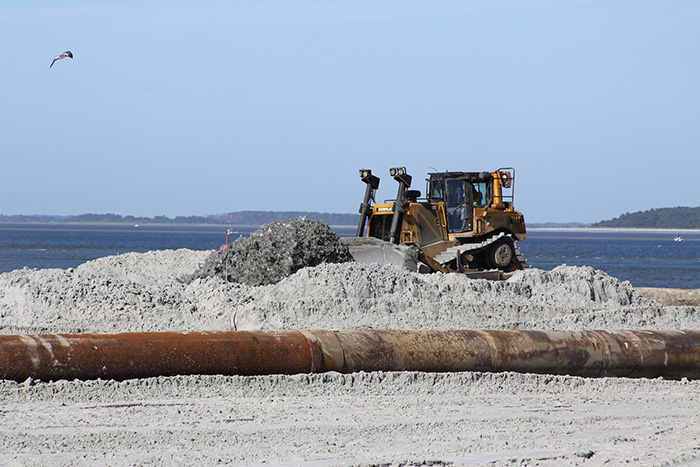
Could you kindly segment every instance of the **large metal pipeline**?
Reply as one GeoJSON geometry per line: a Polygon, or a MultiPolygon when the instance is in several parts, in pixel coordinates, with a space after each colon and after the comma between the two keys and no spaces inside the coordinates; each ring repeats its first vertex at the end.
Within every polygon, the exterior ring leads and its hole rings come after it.
{"type": "Polygon", "coordinates": [[[367,371],[424,371],[428,372],[473,371],[497,372],[506,371],[598,377],[606,376],[683,378],[700,379],[700,331],[627,331],[439,330],[288,330],[284,331],[251,331],[172,333],[146,333],[0,336],[0,378],[23,381],[29,378],[45,380],[72,379],[125,379],[167,375],[208,374],[241,375],[290,374],[335,371],[344,372],[367,371]]]}
{"type": "Polygon", "coordinates": [[[113,379],[120,380],[158,376],[198,374],[250,375],[307,373],[323,371],[323,361],[318,344],[299,331],[267,332],[205,332],[183,333],[166,332],[102,334],[16,335],[0,335],[0,378],[23,381],[30,377],[43,380],[74,379],[113,379]]]}

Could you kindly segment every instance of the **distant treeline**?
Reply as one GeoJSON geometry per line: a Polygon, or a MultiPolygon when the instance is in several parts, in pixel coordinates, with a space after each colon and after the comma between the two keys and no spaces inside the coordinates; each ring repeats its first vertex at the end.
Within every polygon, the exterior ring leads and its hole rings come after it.
{"type": "Polygon", "coordinates": [[[547,222],[543,223],[527,223],[527,228],[581,228],[590,227],[591,225],[590,223],[570,222],[547,222]]]}
{"type": "Polygon", "coordinates": [[[700,229],[700,207],[675,207],[671,208],[660,208],[639,212],[630,213],[628,212],[614,219],[602,221],[592,224],[592,227],[627,228],[654,228],[677,229],[700,229]]]}
{"type": "MultiPolygon", "coordinates": [[[[230,213],[200,216],[178,216],[171,218],[164,216],[147,217],[127,216],[116,214],[85,214],[74,216],[40,215],[0,215],[0,223],[97,223],[140,224],[216,224],[225,225],[256,226],[271,222],[295,220],[301,217],[313,220],[320,220],[330,225],[339,226],[353,226],[358,224],[360,214],[345,214],[296,211],[239,211],[230,213]]],[[[591,224],[570,223],[566,224],[549,223],[531,224],[532,227],[576,227],[643,228],[700,229],[700,207],[675,207],[673,208],[659,208],[641,212],[626,213],[616,218],[591,224]]]]}
{"type": "Polygon", "coordinates": [[[213,219],[217,223],[235,225],[261,225],[265,223],[280,221],[287,221],[302,218],[322,221],[329,225],[357,225],[359,221],[359,214],[348,214],[326,213],[295,211],[278,212],[270,211],[240,211],[223,214],[208,216],[209,219],[213,219]]]}
{"type": "Polygon", "coordinates": [[[171,218],[164,216],[147,217],[127,216],[116,214],[97,214],[91,213],[72,216],[30,215],[0,215],[0,222],[7,223],[101,223],[136,224],[213,224],[251,226],[258,226],[269,222],[294,220],[303,217],[313,220],[320,220],[330,225],[357,225],[359,220],[359,214],[343,214],[289,211],[290,212],[258,211],[241,211],[221,214],[202,216],[178,216],[171,218]]]}

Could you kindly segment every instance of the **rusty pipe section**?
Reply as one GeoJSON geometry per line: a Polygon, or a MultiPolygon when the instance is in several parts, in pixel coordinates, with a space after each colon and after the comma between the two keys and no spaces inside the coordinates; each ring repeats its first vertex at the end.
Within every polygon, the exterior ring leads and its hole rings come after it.
{"type": "Polygon", "coordinates": [[[428,330],[350,330],[346,331],[312,331],[320,340],[324,349],[331,337],[337,339],[343,352],[343,365],[332,369],[345,372],[362,371],[398,371],[405,370],[438,372],[457,371],[512,372],[550,374],[562,374],[591,377],[618,376],[631,377],[700,378],[700,331],[565,331],[505,330],[456,330],[452,331],[428,330]]]}
{"type": "Polygon", "coordinates": [[[237,332],[200,332],[184,333],[164,332],[142,333],[50,335],[0,335],[0,378],[23,381],[30,377],[43,380],[76,379],[110,379],[121,380],[146,377],[198,374],[249,375],[308,373],[323,371],[323,360],[319,343],[302,332],[292,330],[280,332],[243,331],[237,332]]]}
{"type": "Polygon", "coordinates": [[[48,335],[0,336],[0,378],[22,381],[31,378],[46,380],[71,379],[125,379],[158,376],[197,374],[250,375],[310,373],[329,371],[349,372],[364,371],[410,371],[443,372],[455,371],[514,372],[600,377],[604,376],[685,378],[700,379],[700,331],[554,331],[508,330],[289,330],[285,331],[259,331],[48,335]]]}

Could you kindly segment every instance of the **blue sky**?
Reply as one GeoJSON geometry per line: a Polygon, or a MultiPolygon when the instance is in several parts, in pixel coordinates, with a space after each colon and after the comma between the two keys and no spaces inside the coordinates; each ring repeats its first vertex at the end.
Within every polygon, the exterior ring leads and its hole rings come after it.
{"type": "Polygon", "coordinates": [[[2,105],[0,116],[0,212],[7,214],[79,214],[88,212],[146,216],[204,215],[244,210],[292,210],[356,213],[364,191],[357,169],[370,168],[382,178],[379,199],[394,197],[397,184],[388,176],[389,167],[405,165],[421,192],[427,172],[438,170],[479,171],[514,165],[516,169],[515,203],[529,222],[591,222],[649,208],[700,205],[700,4],[693,1],[451,1],[349,1],[163,2],[146,0],[137,2],[14,2],[21,6],[0,6],[2,105]],[[76,58],[60,60],[49,70],[53,56],[70,49],[76,58]]]}

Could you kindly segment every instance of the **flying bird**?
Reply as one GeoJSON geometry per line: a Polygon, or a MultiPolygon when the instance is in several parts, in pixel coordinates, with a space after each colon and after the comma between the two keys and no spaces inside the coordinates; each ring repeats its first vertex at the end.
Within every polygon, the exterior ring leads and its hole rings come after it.
{"type": "Polygon", "coordinates": [[[73,57],[73,55],[71,51],[68,51],[64,52],[54,58],[50,66],[50,69],[56,61],[68,57],[72,59],[73,57]]]}

